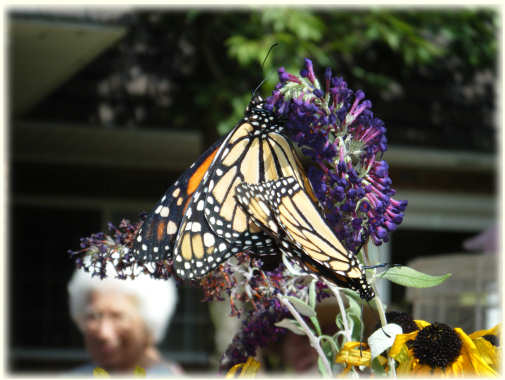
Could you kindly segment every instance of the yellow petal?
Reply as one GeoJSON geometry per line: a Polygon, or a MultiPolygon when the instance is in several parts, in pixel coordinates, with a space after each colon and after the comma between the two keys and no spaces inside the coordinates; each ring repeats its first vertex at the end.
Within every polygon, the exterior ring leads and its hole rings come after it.
{"type": "Polygon", "coordinates": [[[417,363],[417,359],[413,357],[406,345],[402,345],[395,356],[392,356],[399,364],[397,368],[397,373],[402,374],[407,374],[412,372],[415,368],[417,363]]]}
{"type": "Polygon", "coordinates": [[[253,358],[254,357],[249,357],[247,361],[244,365],[243,369],[240,375],[240,377],[254,377],[258,371],[260,367],[260,363],[253,358]]]}
{"type": "Polygon", "coordinates": [[[463,330],[459,328],[454,328],[455,332],[458,334],[461,339],[463,344],[462,346],[461,353],[463,369],[464,373],[468,375],[473,374],[480,376],[497,376],[497,372],[487,364],[483,357],[480,354],[478,349],[474,342],[463,330]]]}
{"type": "Polygon", "coordinates": [[[488,341],[484,338],[480,337],[473,340],[480,355],[485,362],[493,368],[496,369],[498,368],[498,358],[499,350],[493,345],[488,341]]]}
{"type": "Polygon", "coordinates": [[[414,323],[419,327],[417,328],[422,329],[430,325],[431,325],[431,323],[421,320],[414,320],[414,323]]]}
{"type": "Polygon", "coordinates": [[[470,338],[474,339],[487,335],[492,335],[499,336],[501,328],[501,324],[499,324],[488,330],[482,330],[474,331],[476,332],[469,334],[470,338]]]}
{"type": "Polygon", "coordinates": [[[366,343],[365,343],[353,341],[349,342],[346,342],[342,348],[342,350],[350,350],[358,348],[358,350],[360,346],[368,347],[366,343]]]}
{"type": "Polygon", "coordinates": [[[134,376],[137,377],[146,377],[146,373],[145,369],[137,365],[135,369],[134,370],[134,376]]]}
{"type": "Polygon", "coordinates": [[[226,378],[231,378],[235,377],[235,373],[236,373],[238,369],[242,368],[244,365],[244,363],[241,363],[234,365],[227,373],[225,377],[226,378]]]}
{"type": "Polygon", "coordinates": [[[108,372],[104,369],[100,367],[96,367],[93,371],[93,377],[109,378],[110,376],[108,372]]]}
{"type": "Polygon", "coordinates": [[[227,373],[225,377],[227,378],[240,377],[254,377],[257,373],[260,367],[260,363],[253,358],[254,357],[249,357],[245,363],[240,363],[233,366],[227,373]],[[236,373],[240,368],[241,370],[237,376],[236,373]]]}
{"type": "Polygon", "coordinates": [[[380,355],[376,358],[378,359],[380,364],[383,366],[387,364],[388,363],[388,359],[382,355],[380,355]]]}
{"type": "Polygon", "coordinates": [[[397,356],[401,350],[401,348],[405,345],[407,341],[412,340],[416,338],[419,331],[417,330],[410,333],[397,335],[393,344],[391,348],[390,347],[389,355],[394,358],[395,358],[396,354],[397,356]]]}
{"type": "Polygon", "coordinates": [[[346,342],[335,358],[335,363],[346,363],[355,366],[362,366],[360,365],[370,366],[371,358],[371,354],[369,350],[362,349],[360,350],[361,342],[346,342]]]}

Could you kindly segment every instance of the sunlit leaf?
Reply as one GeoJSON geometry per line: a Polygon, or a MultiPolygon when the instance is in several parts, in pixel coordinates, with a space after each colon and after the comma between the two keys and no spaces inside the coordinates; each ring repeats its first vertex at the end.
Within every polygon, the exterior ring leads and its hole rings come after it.
{"type": "Polygon", "coordinates": [[[312,280],[309,286],[309,306],[312,308],[314,308],[316,304],[316,284],[317,280],[313,279],[315,280],[312,280]]]}
{"type": "MultiPolygon", "coordinates": [[[[361,303],[362,301],[357,293],[351,290],[347,289],[340,289],[339,291],[343,293],[347,296],[348,302],[348,306],[346,309],[346,316],[349,324],[352,323],[352,327],[351,336],[353,340],[359,341],[361,338],[363,328],[362,317],[362,307],[361,303]]],[[[336,321],[337,325],[340,329],[344,329],[344,325],[343,320],[341,313],[338,313],[336,321]]]]}
{"type": "Polygon", "coordinates": [[[442,283],[452,275],[449,273],[442,275],[435,276],[426,274],[415,270],[409,267],[405,266],[397,267],[390,268],[380,276],[389,280],[394,283],[407,287],[424,288],[436,286],[442,283]]]}
{"type": "Polygon", "coordinates": [[[275,323],[275,326],[287,329],[292,332],[298,335],[306,335],[306,333],[295,320],[288,319],[284,319],[280,321],[275,323]]]}
{"type": "Polygon", "coordinates": [[[317,315],[315,309],[306,303],[302,301],[297,298],[289,296],[286,297],[293,306],[298,312],[304,316],[309,317],[314,317],[317,315]]]}

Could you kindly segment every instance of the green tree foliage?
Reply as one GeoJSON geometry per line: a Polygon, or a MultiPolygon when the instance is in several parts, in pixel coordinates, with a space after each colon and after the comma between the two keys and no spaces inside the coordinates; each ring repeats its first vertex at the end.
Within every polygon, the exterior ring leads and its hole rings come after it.
{"type": "MultiPolygon", "coordinates": [[[[330,67],[347,81],[351,89],[362,89],[374,103],[374,110],[385,122],[393,143],[460,149],[468,149],[488,151],[494,148],[494,121],[497,50],[498,14],[493,8],[416,8],[411,10],[392,8],[276,8],[260,10],[148,10],[134,11],[123,20],[130,30],[125,39],[82,73],[78,78],[96,78],[98,91],[86,97],[87,102],[76,101],[77,106],[63,108],[50,100],[41,105],[31,116],[53,113],[59,117],[68,110],[67,121],[90,116],[88,121],[115,126],[155,127],[203,130],[207,145],[231,128],[240,118],[253,90],[265,79],[258,93],[267,96],[277,81],[276,69],[281,66],[296,74],[304,57],[312,58],[316,67],[330,67]],[[108,107],[112,116],[106,120],[100,116],[99,108],[108,107]],[[131,84],[145,78],[147,84],[140,90],[131,84]],[[267,53],[272,44],[278,44],[263,64],[267,53]]],[[[70,99],[83,84],[77,79],[59,93],[60,101],[70,99]]]]}
{"type": "MultiPolygon", "coordinates": [[[[280,44],[264,67],[264,75],[268,80],[265,87],[271,88],[277,80],[271,69],[282,64],[289,71],[296,71],[304,57],[310,57],[321,65],[330,66],[343,73],[355,87],[362,87],[375,99],[393,100],[406,91],[405,86],[415,77],[418,81],[445,78],[457,93],[457,87],[472,86],[478,75],[486,72],[495,75],[497,50],[496,39],[498,24],[497,15],[490,9],[466,10],[422,10],[398,11],[392,9],[350,10],[337,10],[329,12],[318,10],[273,8],[249,17],[249,25],[256,24],[252,32],[238,33],[226,40],[230,57],[234,58],[243,66],[249,65],[253,73],[255,65],[263,61],[269,46],[276,42],[280,44]]],[[[248,97],[243,95],[240,105],[234,106],[235,114],[219,126],[223,133],[239,115],[248,97]]]]}

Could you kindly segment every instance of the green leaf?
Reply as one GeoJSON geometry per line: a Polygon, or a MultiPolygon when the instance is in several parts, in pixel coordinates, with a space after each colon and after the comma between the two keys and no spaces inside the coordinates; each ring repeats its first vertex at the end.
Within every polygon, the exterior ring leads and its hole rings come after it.
{"type": "Polygon", "coordinates": [[[306,335],[306,333],[295,320],[285,318],[285,319],[275,323],[275,326],[287,329],[292,332],[298,335],[306,335]]]}
{"type": "Polygon", "coordinates": [[[310,317],[310,321],[311,321],[316,331],[316,335],[319,336],[322,334],[322,331],[318,320],[317,317],[310,317]]]}
{"type": "MultiPolygon", "coordinates": [[[[340,289],[339,291],[347,296],[348,302],[348,306],[345,310],[346,315],[348,320],[348,323],[352,323],[352,331],[351,333],[352,339],[357,341],[361,339],[362,332],[363,326],[361,312],[362,309],[361,304],[362,301],[357,293],[351,290],[347,289],[340,289]]],[[[336,320],[337,325],[340,329],[344,328],[342,315],[339,313],[336,320]]]]}
{"type": "Polygon", "coordinates": [[[290,296],[285,297],[290,301],[294,308],[301,314],[308,317],[316,317],[317,315],[315,310],[314,307],[309,306],[308,304],[302,301],[297,298],[290,296]]]}
{"type": "Polygon", "coordinates": [[[374,374],[381,375],[385,375],[385,370],[378,358],[373,358],[371,364],[371,368],[374,374]]]}
{"type": "Polygon", "coordinates": [[[385,31],[384,33],[384,37],[389,46],[394,50],[397,50],[400,44],[400,37],[398,34],[391,31],[385,31]]]}
{"type": "Polygon", "coordinates": [[[347,314],[352,314],[357,316],[361,316],[362,305],[362,301],[358,293],[352,290],[348,289],[340,289],[340,292],[344,293],[347,296],[348,300],[347,314]]]}
{"type": "Polygon", "coordinates": [[[401,363],[409,360],[409,356],[410,356],[408,347],[406,345],[402,345],[402,346],[399,353],[395,356],[395,360],[401,363]]]}
{"type": "Polygon", "coordinates": [[[327,370],[321,358],[319,356],[318,361],[318,368],[320,373],[322,377],[328,377],[331,375],[327,373],[327,370]]]}
{"type": "Polygon", "coordinates": [[[406,266],[396,267],[391,268],[384,273],[381,277],[385,278],[389,280],[394,283],[404,286],[409,287],[422,288],[433,287],[438,285],[442,283],[451,276],[451,273],[435,276],[426,274],[415,270],[411,268],[406,266]]]}
{"type": "Polygon", "coordinates": [[[252,40],[248,39],[243,36],[239,35],[235,35],[227,39],[226,43],[228,47],[228,52],[229,56],[237,59],[240,64],[244,66],[249,64],[260,59],[260,55],[263,51],[257,40],[252,40]]]}
{"type": "Polygon", "coordinates": [[[314,308],[316,304],[316,284],[317,280],[315,279],[313,280],[312,280],[309,286],[309,303],[310,307],[314,308]]]}
{"type": "Polygon", "coordinates": [[[291,34],[296,37],[296,40],[304,42],[312,40],[313,41],[318,41],[321,39],[326,28],[326,25],[320,17],[316,16],[306,9],[300,10],[284,8],[271,8],[262,12],[262,20],[263,28],[271,28],[278,33],[282,32],[291,34]]]}
{"type": "Polygon", "coordinates": [[[330,347],[332,356],[333,354],[334,356],[339,349],[339,346],[336,341],[338,338],[326,335],[321,335],[319,338],[322,347],[327,344],[330,347]]]}

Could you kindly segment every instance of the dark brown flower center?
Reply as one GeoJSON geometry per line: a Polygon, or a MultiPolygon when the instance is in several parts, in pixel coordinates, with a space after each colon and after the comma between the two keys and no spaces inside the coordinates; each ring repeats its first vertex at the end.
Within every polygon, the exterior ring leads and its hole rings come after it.
{"type": "Polygon", "coordinates": [[[392,311],[388,311],[386,315],[387,322],[397,324],[401,326],[404,334],[419,330],[419,329],[409,314],[402,312],[392,311]]]}
{"type": "Polygon", "coordinates": [[[429,365],[432,369],[437,368],[445,368],[456,361],[461,352],[462,342],[459,336],[452,328],[445,324],[439,323],[433,323],[420,331],[413,343],[414,356],[418,359],[420,364],[429,365]]]}
{"type": "Polygon", "coordinates": [[[489,335],[484,335],[483,338],[490,342],[493,346],[499,346],[499,340],[497,336],[496,335],[488,334],[489,335]]]}

